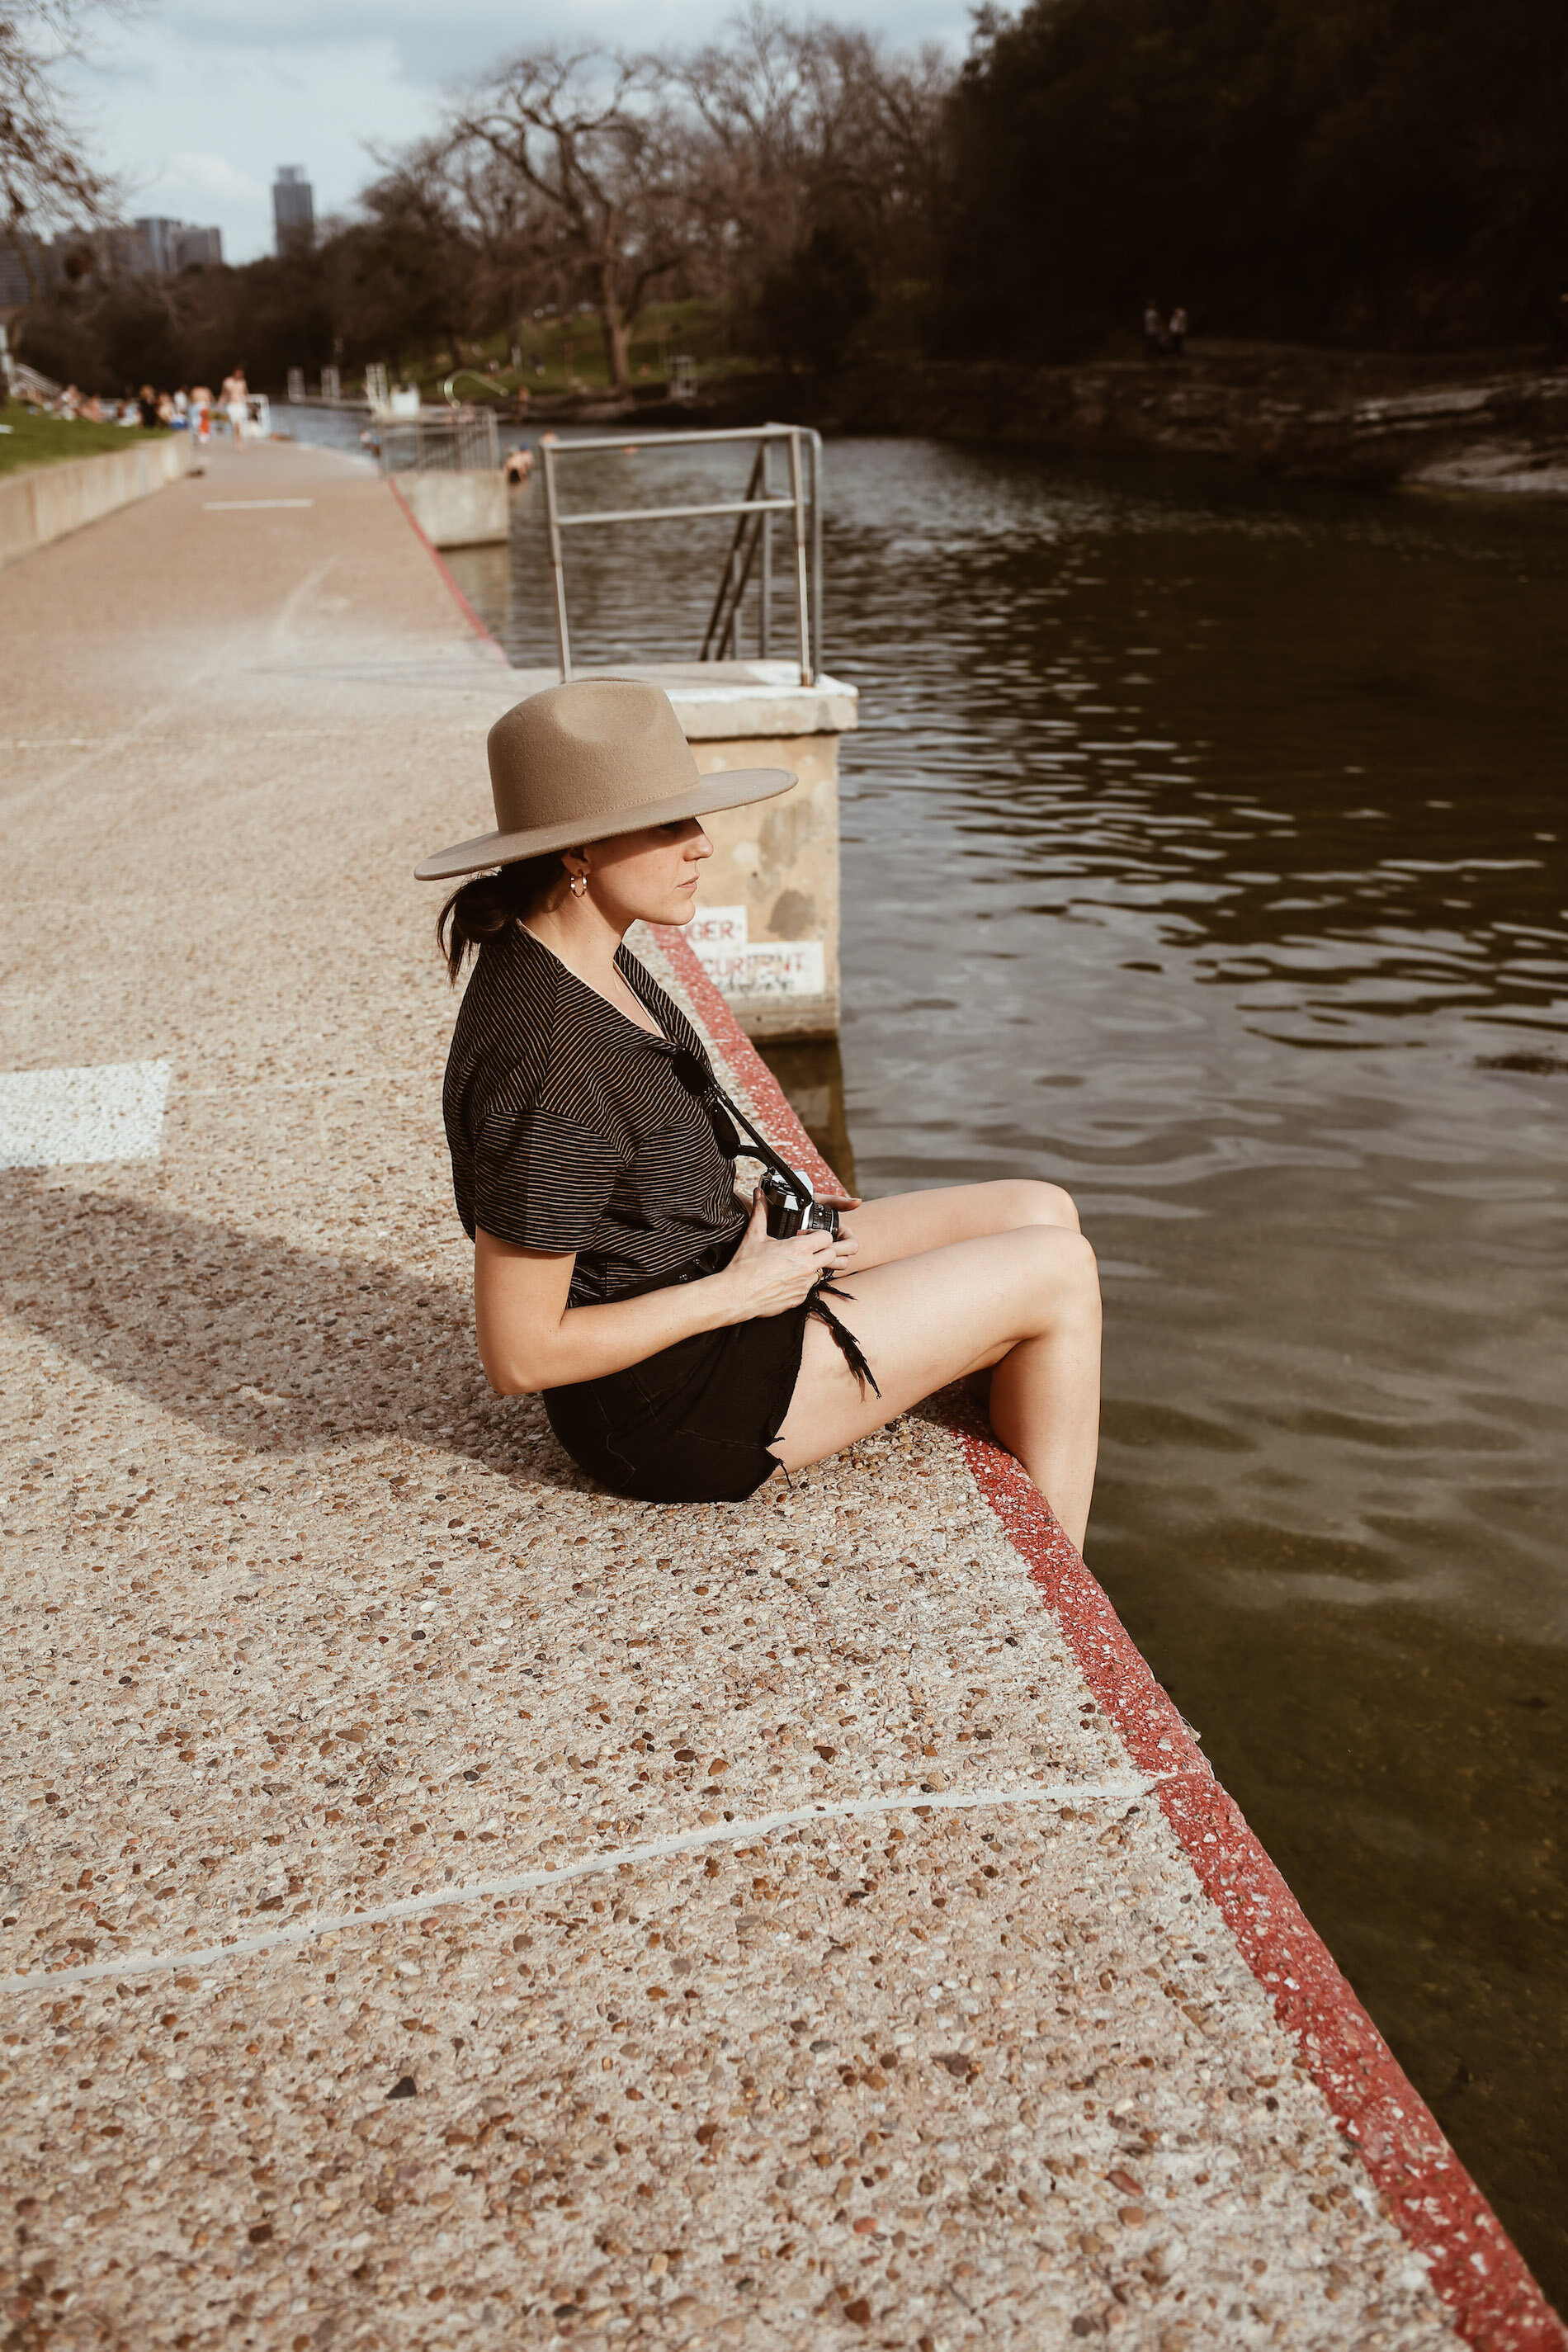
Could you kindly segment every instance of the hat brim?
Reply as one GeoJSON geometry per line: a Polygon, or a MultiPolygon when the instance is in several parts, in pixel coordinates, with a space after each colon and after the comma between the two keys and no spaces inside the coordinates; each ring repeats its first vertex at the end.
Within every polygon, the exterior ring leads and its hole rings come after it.
{"type": "Polygon", "coordinates": [[[778,796],[797,782],[795,772],[774,769],[716,772],[700,777],[674,795],[597,818],[581,818],[524,832],[493,832],[451,846],[423,862],[415,869],[416,878],[427,881],[452,878],[529,857],[778,796]]]}

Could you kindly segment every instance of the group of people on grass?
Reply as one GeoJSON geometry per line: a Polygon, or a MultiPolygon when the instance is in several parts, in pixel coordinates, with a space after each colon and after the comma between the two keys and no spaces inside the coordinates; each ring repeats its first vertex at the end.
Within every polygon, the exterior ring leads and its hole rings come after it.
{"type": "Polygon", "coordinates": [[[216,420],[226,422],[237,449],[251,430],[250,395],[243,367],[236,367],[224,379],[217,397],[205,384],[163,392],[148,383],[119,398],[83,394],[76,384],[68,384],[53,401],[45,404],[45,413],[62,419],[110,424],[149,430],[193,431],[203,445],[209,443],[216,420]]]}

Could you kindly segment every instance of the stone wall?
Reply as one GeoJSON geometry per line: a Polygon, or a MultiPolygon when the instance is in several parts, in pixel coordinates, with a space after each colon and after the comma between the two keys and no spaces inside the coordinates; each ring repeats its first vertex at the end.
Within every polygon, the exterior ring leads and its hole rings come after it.
{"type": "Polygon", "coordinates": [[[1225,460],[1264,473],[1377,488],[1413,480],[1450,488],[1559,493],[1568,488],[1568,368],[1529,355],[1393,355],[1216,341],[1193,343],[1184,361],[1114,360],[1040,367],[1009,362],[862,361],[828,378],[740,377],[717,384],[683,421],[708,425],[740,425],[784,412],[830,435],[904,435],[1001,443],[1084,457],[1168,456],[1225,460]]]}
{"type": "Polygon", "coordinates": [[[124,450],[38,467],[0,480],[0,567],[182,478],[191,468],[195,452],[189,434],[131,439],[124,450]]]}

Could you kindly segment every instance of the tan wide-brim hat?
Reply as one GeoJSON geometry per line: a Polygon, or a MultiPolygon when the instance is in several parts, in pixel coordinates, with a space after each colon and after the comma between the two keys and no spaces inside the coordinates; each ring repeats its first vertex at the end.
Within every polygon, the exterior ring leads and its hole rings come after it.
{"type": "Polygon", "coordinates": [[[761,768],[700,774],[668,694],[653,684],[630,679],[595,677],[565,683],[531,695],[505,713],[489,730],[488,747],[497,829],[426,858],[415,871],[421,880],[451,878],[548,852],[752,803],[784,793],[797,779],[788,771],[761,768]]]}

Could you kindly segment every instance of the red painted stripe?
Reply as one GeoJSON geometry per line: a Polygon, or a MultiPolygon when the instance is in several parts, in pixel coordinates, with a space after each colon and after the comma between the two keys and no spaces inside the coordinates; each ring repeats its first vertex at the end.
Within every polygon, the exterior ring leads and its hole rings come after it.
{"type": "MultiPolygon", "coordinates": [[[[1399,2231],[1428,2263],[1431,2281],[1465,2340],[1481,2352],[1568,2352],[1568,2333],[1372,2021],[1119,1620],[1110,1601],[1018,1463],[983,1433],[966,1399],[956,1390],[944,1401],[974,1479],[1041,1588],[1099,1703],[1116,1725],[1137,1768],[1163,1778],[1156,1790],[1164,1815],[1338,2122],[1359,2152],[1399,2231]]],[[[657,933],[700,1019],[782,1136],[810,1154],[813,1181],[836,1181],[810,1146],[791,1108],[680,931],[657,933]]]]}
{"type": "Polygon", "coordinates": [[[1099,1703],[1116,1723],[1138,1768],[1173,1776],[1156,1790],[1170,1824],[1342,2127],[1354,2143],[1403,2235],[1428,2261],[1432,2283],[1468,2343],[1490,2352],[1563,2352],[1568,2332],[1546,2303],[1520,2256],[1231,1798],[1219,1784],[1184,1722],[1121,1625],[1107,1597],[1016,1461],[971,1426],[959,1431],[973,1474],[1041,1586],[1099,1703]]]}
{"type": "Polygon", "coordinates": [[[397,486],[394,475],[386,477],[395,500],[411,528],[423,545],[460,611],[472,628],[502,663],[508,663],[505,650],[462,592],[439,552],[424,530],[397,486]]]}

